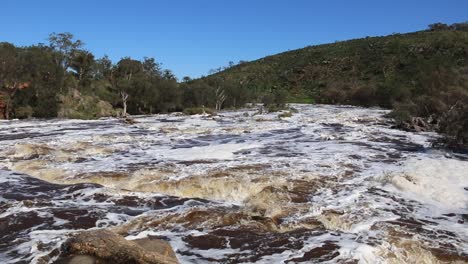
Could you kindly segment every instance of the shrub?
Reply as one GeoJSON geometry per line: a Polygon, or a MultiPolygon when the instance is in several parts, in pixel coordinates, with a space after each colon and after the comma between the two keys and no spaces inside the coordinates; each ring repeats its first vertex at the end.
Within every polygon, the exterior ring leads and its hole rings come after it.
{"type": "Polygon", "coordinates": [[[446,143],[449,147],[468,147],[468,100],[459,100],[455,105],[451,106],[449,110],[442,116],[441,121],[439,127],[440,132],[442,132],[446,135],[445,139],[446,143]]]}
{"type": "Polygon", "coordinates": [[[34,113],[33,108],[30,106],[23,106],[25,107],[20,107],[16,108],[15,113],[16,118],[23,119],[27,119],[32,117],[34,113]]]}
{"type": "Polygon", "coordinates": [[[440,115],[448,110],[447,106],[442,100],[437,97],[426,95],[425,95],[417,97],[414,101],[416,106],[413,115],[423,117],[428,117],[432,115],[440,116],[440,115]]]}
{"type": "Polygon", "coordinates": [[[352,103],[357,105],[366,106],[368,107],[376,104],[374,98],[376,97],[375,94],[375,90],[369,87],[364,86],[356,88],[352,91],[351,98],[350,98],[352,103]]]}
{"type": "Polygon", "coordinates": [[[397,103],[394,105],[394,109],[389,115],[389,117],[394,118],[398,126],[405,122],[409,122],[414,113],[417,106],[413,103],[411,102],[408,102],[404,103],[397,103]]]}

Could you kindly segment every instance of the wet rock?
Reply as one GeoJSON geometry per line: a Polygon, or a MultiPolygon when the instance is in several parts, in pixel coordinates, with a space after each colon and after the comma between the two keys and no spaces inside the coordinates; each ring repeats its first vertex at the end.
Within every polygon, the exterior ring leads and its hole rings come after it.
{"type": "Polygon", "coordinates": [[[129,117],[126,117],[121,120],[121,121],[126,124],[132,125],[137,123],[139,122],[134,119],[129,117]]]}
{"type": "Polygon", "coordinates": [[[328,261],[333,259],[339,255],[338,249],[340,248],[340,247],[333,243],[329,241],[328,240],[325,244],[319,247],[314,248],[307,252],[306,251],[302,257],[300,257],[291,259],[286,262],[287,263],[309,262],[310,261],[317,262],[328,261]]]}
{"type": "Polygon", "coordinates": [[[183,239],[185,242],[189,244],[194,248],[205,250],[212,249],[216,249],[225,248],[227,244],[228,241],[224,238],[213,235],[205,235],[197,236],[189,235],[183,239]]]}
{"type": "MultiPolygon", "coordinates": [[[[227,240],[231,249],[236,249],[240,251],[235,253],[227,254],[224,258],[215,260],[198,255],[197,256],[198,259],[219,263],[256,263],[263,257],[281,253],[286,251],[303,249],[304,245],[304,241],[313,236],[318,236],[324,233],[320,231],[315,231],[304,229],[300,229],[288,232],[280,233],[264,232],[243,227],[235,229],[227,228],[221,228],[213,231],[206,235],[185,237],[184,241],[191,247],[201,249],[220,248],[227,240]]],[[[183,255],[195,255],[195,253],[188,251],[180,251],[179,253],[183,255]]]]}
{"type": "Polygon", "coordinates": [[[133,240],[133,242],[134,242],[148,251],[152,252],[156,252],[168,258],[173,259],[177,261],[177,259],[176,255],[174,251],[169,243],[163,240],[155,238],[155,237],[150,236],[146,238],[133,240]]]}
{"type": "Polygon", "coordinates": [[[97,258],[87,255],[77,255],[79,256],[75,256],[68,258],[67,260],[63,260],[62,262],[59,263],[76,264],[94,264],[97,262],[97,258]]]}
{"type": "Polygon", "coordinates": [[[34,212],[28,212],[26,213],[20,213],[0,218],[0,242],[4,242],[10,239],[15,237],[18,233],[41,224],[47,220],[51,219],[44,219],[34,212]]]}
{"type": "Polygon", "coordinates": [[[80,233],[66,241],[62,247],[63,251],[61,258],[57,263],[80,263],[76,261],[83,260],[87,263],[104,263],[127,264],[133,263],[150,264],[172,264],[179,263],[171,247],[167,242],[150,238],[138,241],[130,241],[108,230],[96,230],[94,231],[87,231],[80,233]]]}
{"type": "Polygon", "coordinates": [[[95,227],[97,221],[104,218],[104,214],[90,211],[82,209],[74,208],[65,209],[61,208],[62,209],[54,209],[50,211],[56,218],[61,219],[67,221],[62,226],[63,228],[76,229],[86,229],[95,227]]]}

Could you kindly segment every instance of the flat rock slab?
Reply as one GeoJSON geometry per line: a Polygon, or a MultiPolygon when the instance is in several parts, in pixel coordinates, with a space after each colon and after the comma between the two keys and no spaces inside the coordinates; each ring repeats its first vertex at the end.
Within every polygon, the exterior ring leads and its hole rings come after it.
{"type": "Polygon", "coordinates": [[[108,230],[94,230],[80,233],[66,241],[62,247],[63,251],[62,256],[56,263],[65,264],[95,264],[99,263],[130,264],[174,264],[179,263],[172,248],[168,242],[154,238],[147,238],[130,241],[119,235],[108,230]]]}

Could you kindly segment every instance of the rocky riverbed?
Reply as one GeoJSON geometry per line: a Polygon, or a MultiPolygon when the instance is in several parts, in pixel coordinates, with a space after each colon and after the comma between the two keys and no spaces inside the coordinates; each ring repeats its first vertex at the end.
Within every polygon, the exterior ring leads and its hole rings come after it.
{"type": "Polygon", "coordinates": [[[468,157],[431,148],[431,141],[438,137],[433,133],[413,133],[392,129],[390,120],[385,118],[386,110],[342,106],[312,105],[293,105],[299,111],[291,117],[279,118],[278,113],[256,114],[256,110],[222,112],[216,116],[187,116],[176,114],[135,117],[136,123],[130,125],[113,118],[90,121],[67,120],[1,121],[0,128],[0,259],[2,263],[52,263],[62,258],[65,242],[83,231],[109,230],[131,241],[154,239],[168,241],[180,263],[449,263],[468,263],[468,157]]]}

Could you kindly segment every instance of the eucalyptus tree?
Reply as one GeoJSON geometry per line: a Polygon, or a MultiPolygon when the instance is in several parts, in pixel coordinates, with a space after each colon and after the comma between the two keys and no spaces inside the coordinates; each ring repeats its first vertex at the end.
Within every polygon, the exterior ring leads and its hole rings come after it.
{"type": "Polygon", "coordinates": [[[22,71],[23,73],[23,66],[20,61],[20,57],[19,50],[13,45],[9,43],[0,43],[0,106],[1,114],[4,119],[9,119],[10,115],[12,109],[13,99],[21,84],[23,80],[22,71]]]}
{"type": "Polygon", "coordinates": [[[95,62],[93,54],[87,51],[83,50],[77,50],[73,52],[70,64],[70,68],[75,72],[76,77],[77,77],[79,82],[81,82],[91,74],[93,66],[95,62]]]}
{"type": "Polygon", "coordinates": [[[142,63],[143,69],[145,73],[146,74],[152,77],[157,77],[161,78],[162,77],[162,73],[161,64],[157,62],[156,61],[154,58],[146,57],[144,57],[142,63]]]}
{"type": "Polygon", "coordinates": [[[63,92],[63,86],[65,86],[65,77],[66,79],[68,69],[71,67],[72,62],[74,53],[82,48],[84,44],[81,40],[75,40],[73,34],[67,32],[61,33],[54,33],[49,34],[49,47],[55,52],[54,56],[54,60],[57,66],[62,68],[61,75],[62,73],[62,78],[60,88],[60,92],[63,92]]]}
{"type": "Polygon", "coordinates": [[[71,65],[72,59],[75,52],[83,47],[84,43],[80,40],[74,40],[74,35],[68,32],[60,33],[53,33],[50,34],[48,39],[50,44],[49,45],[53,50],[57,51],[56,59],[55,60],[57,64],[63,67],[64,71],[67,71],[71,65]]]}
{"type": "Polygon", "coordinates": [[[115,73],[115,87],[118,91],[121,97],[123,109],[123,113],[122,114],[124,117],[127,116],[127,101],[129,98],[132,89],[135,89],[132,82],[134,78],[137,78],[139,74],[143,73],[144,71],[142,63],[140,61],[131,59],[130,57],[123,58],[117,63],[115,73]]]}

